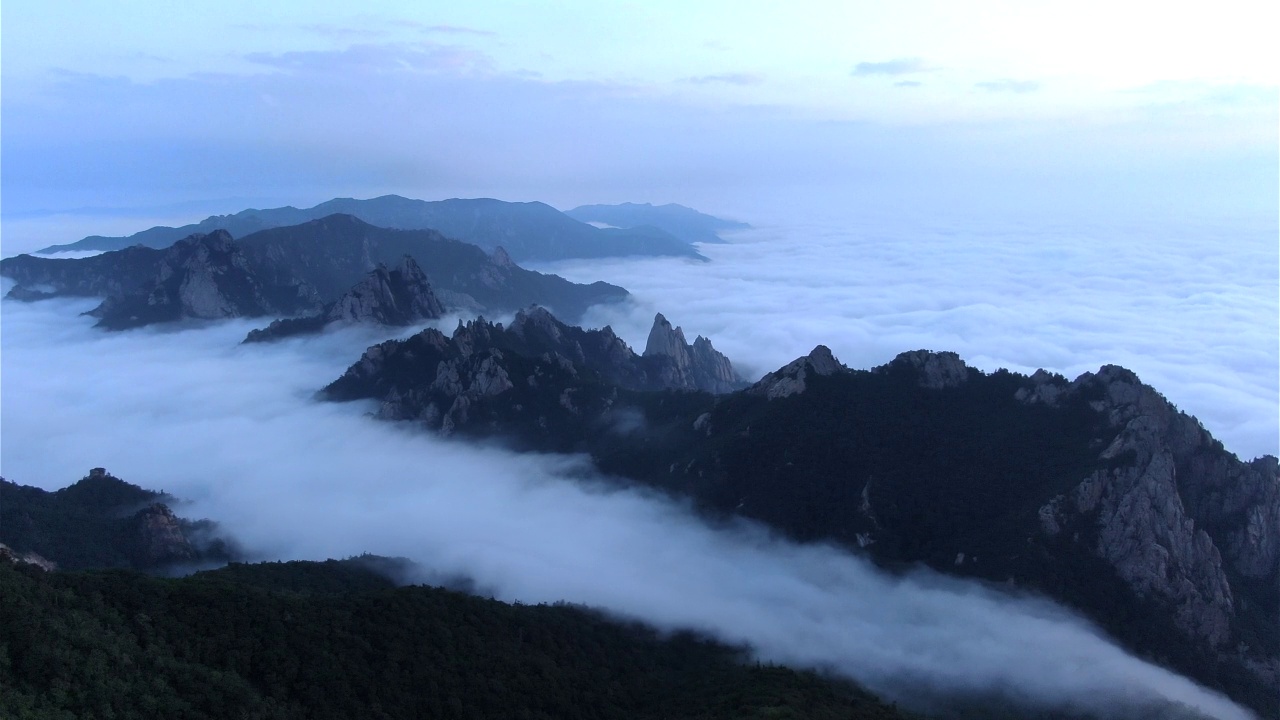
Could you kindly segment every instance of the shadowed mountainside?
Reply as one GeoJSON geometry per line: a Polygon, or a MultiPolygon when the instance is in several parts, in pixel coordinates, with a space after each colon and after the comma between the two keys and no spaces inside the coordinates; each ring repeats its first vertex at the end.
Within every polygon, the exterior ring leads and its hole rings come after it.
{"type": "Polygon", "coordinates": [[[626,290],[600,281],[587,286],[521,268],[500,248],[490,255],[474,246],[448,239],[430,230],[406,231],[374,227],[348,215],[335,215],[298,225],[261,231],[237,241],[224,231],[191,236],[163,250],[136,247],[82,259],[51,259],[24,255],[0,260],[0,273],[19,283],[9,295],[22,300],[59,296],[106,296],[104,303],[92,312],[107,329],[119,329],[186,318],[209,319],[316,313],[381,264],[396,265],[408,254],[422,267],[442,305],[469,311],[506,312],[537,303],[549,306],[568,317],[577,317],[591,305],[626,298],[626,290]]]}

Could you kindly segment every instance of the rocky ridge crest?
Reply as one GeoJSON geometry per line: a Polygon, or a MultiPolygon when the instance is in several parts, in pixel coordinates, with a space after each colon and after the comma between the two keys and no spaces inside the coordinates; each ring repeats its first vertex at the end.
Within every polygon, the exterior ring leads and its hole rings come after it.
{"type": "Polygon", "coordinates": [[[334,302],[327,304],[317,315],[273,321],[268,327],[251,331],[244,340],[248,343],[277,340],[286,337],[320,332],[331,323],[407,326],[440,317],[444,312],[444,306],[436,296],[426,275],[411,256],[406,255],[392,270],[380,263],[358,283],[334,302]]]}

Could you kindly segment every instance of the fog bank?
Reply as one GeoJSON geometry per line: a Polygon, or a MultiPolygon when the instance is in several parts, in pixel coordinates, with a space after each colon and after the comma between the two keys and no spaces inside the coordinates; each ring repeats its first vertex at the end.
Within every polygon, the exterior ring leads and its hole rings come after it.
{"type": "Polygon", "coordinates": [[[728,642],[749,644],[762,659],[831,670],[895,699],[923,686],[944,693],[1006,691],[1035,705],[1090,708],[1108,716],[1157,700],[1185,703],[1220,718],[1247,718],[1249,713],[1182,678],[1128,656],[1081,621],[1042,601],[1011,599],[977,586],[922,573],[894,580],[855,557],[825,546],[801,546],[775,538],[755,525],[712,530],[675,501],[580,479],[591,474],[583,458],[523,455],[442,440],[364,417],[367,406],[314,403],[311,393],[343,371],[374,337],[358,330],[267,346],[239,347],[250,322],[110,334],[92,330],[89,318],[77,317],[92,301],[46,301],[34,304],[3,303],[0,473],[17,482],[59,488],[98,465],[129,481],[191,499],[181,514],[216,518],[237,538],[266,557],[318,559],[367,552],[411,557],[433,572],[467,575],[505,600],[581,602],[661,627],[698,629],[728,642]]]}
{"type": "Polygon", "coordinates": [[[655,312],[662,312],[689,335],[705,334],[752,380],[825,343],[850,367],[870,368],[914,348],[955,351],[969,364],[989,372],[1002,367],[1026,373],[1043,368],[1072,377],[1110,363],[1128,367],[1184,411],[1198,417],[1215,437],[1244,459],[1280,452],[1280,252],[1276,219],[1226,222],[1145,216],[1139,220],[1107,216],[1090,223],[1047,217],[914,215],[894,209],[877,212],[843,209],[839,197],[822,197],[791,205],[759,206],[756,215],[738,214],[761,227],[731,237],[731,244],[701,246],[710,263],[665,258],[570,261],[538,266],[580,282],[602,279],[629,288],[636,302],[629,306],[600,308],[586,319],[596,325],[611,324],[629,343],[642,349],[655,312]]]}

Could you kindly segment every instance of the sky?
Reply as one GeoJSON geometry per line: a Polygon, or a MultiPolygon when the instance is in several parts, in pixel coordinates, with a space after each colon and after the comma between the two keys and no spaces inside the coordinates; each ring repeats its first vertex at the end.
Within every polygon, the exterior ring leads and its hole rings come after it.
{"type": "Polygon", "coordinates": [[[512,200],[540,199],[562,207],[588,202],[679,201],[713,210],[768,203],[781,187],[821,192],[850,187],[870,205],[914,193],[914,207],[1061,205],[1078,210],[1081,202],[1233,215],[1274,214],[1277,190],[1277,104],[1280,60],[1259,3],[1051,2],[906,2],[496,3],[382,2],[355,11],[349,3],[197,3],[159,9],[151,2],[5,3],[0,19],[3,218],[10,221],[73,211],[150,219],[390,192],[426,198],[485,195],[512,200]]]}

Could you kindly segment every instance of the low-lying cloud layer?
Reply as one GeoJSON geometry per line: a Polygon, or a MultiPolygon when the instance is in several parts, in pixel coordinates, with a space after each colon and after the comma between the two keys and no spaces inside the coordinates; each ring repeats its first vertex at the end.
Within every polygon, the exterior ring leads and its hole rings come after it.
{"type": "Polygon", "coordinates": [[[840,206],[834,198],[820,208],[788,207],[789,219],[809,217],[807,224],[760,223],[764,228],[734,237],[732,244],[702,246],[710,264],[671,259],[627,259],[562,262],[543,267],[577,281],[604,280],[625,286],[635,295],[635,305],[599,308],[588,320],[599,325],[610,324],[629,342],[642,348],[655,311],[662,312],[689,335],[704,334],[752,379],[826,343],[850,367],[867,368],[887,362],[899,352],[921,348],[955,351],[970,364],[987,371],[1003,367],[1025,373],[1042,367],[1072,377],[1110,363],[1128,367],[1187,413],[1197,416],[1226,447],[1245,459],[1280,452],[1280,301],[1280,261],[1275,224],[1143,223],[996,223],[978,218],[933,223],[899,212],[884,217],[823,215],[840,206]]]}
{"type": "Polygon", "coordinates": [[[372,338],[355,331],[269,346],[236,346],[251,324],[237,321],[204,328],[101,333],[79,316],[92,302],[47,301],[30,305],[3,303],[3,426],[0,471],[12,481],[57,488],[99,465],[130,481],[192,499],[184,514],[211,516],[266,558],[321,558],[367,552],[413,557],[433,572],[468,575],[503,599],[531,602],[575,600],[667,628],[693,628],[754,648],[761,658],[831,670],[904,701],[907,688],[931,688],[942,693],[1004,691],[1038,705],[1089,708],[1108,715],[1158,699],[1194,706],[1218,718],[1248,718],[1247,712],[1177,676],[1128,656],[1084,623],[1041,601],[1005,597],[977,586],[921,573],[897,579],[881,575],[861,560],[824,546],[800,546],[773,538],[756,526],[709,529],[675,501],[582,479],[591,475],[582,458],[513,455],[502,450],[443,441],[364,417],[367,406],[314,403],[310,393],[340,373],[372,338]]]}

